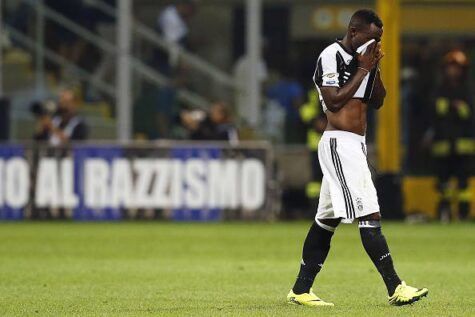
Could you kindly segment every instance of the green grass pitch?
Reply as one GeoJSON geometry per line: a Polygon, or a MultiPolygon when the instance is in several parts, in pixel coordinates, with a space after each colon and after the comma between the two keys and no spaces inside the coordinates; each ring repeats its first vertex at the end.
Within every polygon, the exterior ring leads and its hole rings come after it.
{"type": "Polygon", "coordinates": [[[0,316],[274,316],[475,316],[475,224],[428,225],[412,225],[386,222],[383,226],[399,274],[411,285],[429,287],[429,296],[411,306],[401,307],[388,307],[384,285],[361,245],[356,225],[341,225],[337,230],[329,257],[313,288],[324,299],[336,303],[334,308],[314,309],[286,304],[285,299],[297,273],[302,243],[310,223],[222,223],[218,224],[136,223],[30,223],[0,223],[0,316]]]}

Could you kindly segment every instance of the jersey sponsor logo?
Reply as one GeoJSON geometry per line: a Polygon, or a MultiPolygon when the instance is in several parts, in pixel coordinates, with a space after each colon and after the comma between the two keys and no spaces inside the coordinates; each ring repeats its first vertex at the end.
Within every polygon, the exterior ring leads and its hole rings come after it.
{"type": "Polygon", "coordinates": [[[337,73],[331,73],[323,75],[323,77],[333,78],[334,77],[338,75],[337,73]]]}

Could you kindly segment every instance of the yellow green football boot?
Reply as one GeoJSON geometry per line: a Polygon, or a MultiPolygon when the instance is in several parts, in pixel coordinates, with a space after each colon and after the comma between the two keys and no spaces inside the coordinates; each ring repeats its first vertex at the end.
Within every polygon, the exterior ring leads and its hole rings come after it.
{"type": "Polygon", "coordinates": [[[329,303],[322,300],[317,296],[313,293],[312,288],[309,293],[297,294],[295,294],[292,289],[287,296],[287,302],[290,304],[301,305],[313,307],[322,306],[334,306],[334,304],[333,303],[329,303]]]}
{"type": "Polygon", "coordinates": [[[411,304],[417,301],[423,297],[427,296],[428,292],[428,288],[423,288],[419,289],[409,286],[403,281],[397,287],[393,295],[388,298],[390,305],[399,306],[411,304]]]}

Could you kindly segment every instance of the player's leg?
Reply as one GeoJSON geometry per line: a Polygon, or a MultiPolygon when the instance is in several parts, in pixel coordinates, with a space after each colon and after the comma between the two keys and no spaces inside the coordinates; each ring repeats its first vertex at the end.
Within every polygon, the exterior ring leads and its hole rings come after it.
{"type": "Polygon", "coordinates": [[[316,276],[320,271],[330,250],[330,245],[333,234],[341,219],[317,219],[311,226],[304,243],[302,254],[302,258],[299,272],[292,290],[296,294],[301,294],[309,292],[314,282],[316,276]]]}
{"type": "Polygon", "coordinates": [[[401,282],[395,270],[388,246],[385,238],[382,233],[380,219],[381,221],[380,213],[378,212],[359,218],[359,227],[361,238],[364,248],[384,280],[389,295],[393,294],[396,288],[401,282]]]}
{"type": "Polygon", "coordinates": [[[364,247],[367,253],[381,275],[388,291],[389,299],[389,303],[393,305],[403,305],[412,303],[427,295],[429,290],[425,288],[419,289],[407,285],[400,279],[395,270],[391,255],[385,238],[381,230],[381,217],[379,212],[358,218],[361,238],[364,247]]]}
{"type": "Polygon", "coordinates": [[[325,302],[312,292],[312,286],[316,276],[321,269],[330,249],[330,243],[334,230],[341,220],[337,219],[316,219],[309,231],[305,240],[302,254],[302,258],[299,273],[292,289],[287,296],[287,301],[292,304],[302,305],[314,307],[323,306],[334,306],[334,303],[325,302]]]}
{"type": "Polygon", "coordinates": [[[322,179],[322,185],[317,214],[314,222],[311,226],[304,242],[302,254],[302,258],[299,272],[294,285],[292,289],[287,296],[288,303],[310,306],[333,306],[333,304],[325,302],[316,296],[311,289],[316,276],[321,269],[330,249],[330,243],[333,233],[341,219],[333,219],[329,218],[333,215],[333,210],[329,190],[329,184],[325,177],[322,179]]]}
{"type": "Polygon", "coordinates": [[[338,172],[341,185],[345,193],[345,204],[347,210],[348,218],[357,218],[359,222],[360,233],[364,248],[382,276],[390,295],[394,293],[394,291],[401,281],[395,271],[386,241],[381,231],[379,207],[376,190],[372,181],[371,174],[368,166],[366,154],[366,145],[362,142],[358,142],[355,140],[341,140],[335,139],[332,143],[332,148],[336,169],[338,172]]]}

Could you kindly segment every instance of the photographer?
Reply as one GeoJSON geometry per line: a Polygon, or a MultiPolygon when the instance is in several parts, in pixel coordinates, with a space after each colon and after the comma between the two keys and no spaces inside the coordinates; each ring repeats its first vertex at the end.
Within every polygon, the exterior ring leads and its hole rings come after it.
{"type": "Polygon", "coordinates": [[[191,140],[226,141],[233,145],[238,143],[238,134],[237,130],[232,122],[230,109],[224,102],[216,102],[210,106],[209,113],[201,110],[182,111],[181,116],[180,114],[182,125],[189,131],[191,140]]]}
{"type": "Polygon", "coordinates": [[[87,127],[82,118],[78,116],[76,111],[77,105],[77,99],[75,93],[71,90],[65,90],[60,93],[59,101],[56,110],[54,103],[48,102],[44,104],[38,103],[33,103],[31,110],[38,120],[38,124],[37,131],[34,136],[34,139],[38,141],[47,141],[50,145],[59,146],[67,144],[71,141],[85,140],[87,137],[87,127]]]}

